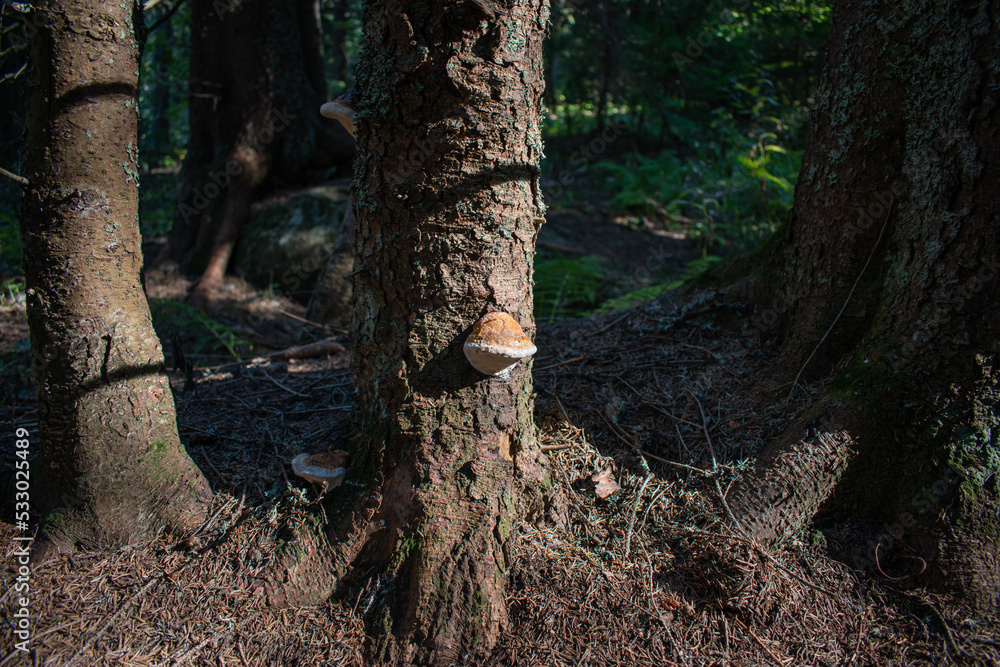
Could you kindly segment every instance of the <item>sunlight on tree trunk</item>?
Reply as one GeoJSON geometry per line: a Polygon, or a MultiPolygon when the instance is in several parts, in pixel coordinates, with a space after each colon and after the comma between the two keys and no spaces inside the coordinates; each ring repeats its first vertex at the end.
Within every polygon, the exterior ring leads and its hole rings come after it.
{"type": "Polygon", "coordinates": [[[40,455],[32,471],[41,487],[39,498],[49,512],[43,530],[62,547],[117,546],[152,536],[164,523],[180,528],[193,528],[203,520],[211,493],[207,483],[179,443],[172,395],[141,282],[142,258],[138,220],[137,91],[139,52],[134,21],[142,19],[138,5],[61,0],[47,3],[41,10],[45,26],[31,39],[35,81],[28,89],[25,173],[32,185],[23,192],[22,223],[28,314],[39,401],[40,455]]]}
{"type": "Polygon", "coordinates": [[[525,509],[528,488],[535,488],[543,477],[532,411],[530,363],[520,362],[507,378],[486,376],[471,368],[461,348],[473,324],[488,311],[508,312],[533,336],[531,276],[535,239],[544,214],[539,189],[542,48],[548,5],[541,0],[523,0],[506,9],[484,3],[453,6],[396,1],[365,4],[363,52],[358,71],[361,100],[356,186],[357,237],[353,363],[370,463],[381,460],[380,505],[371,520],[356,566],[389,568],[391,578],[379,580],[386,597],[377,621],[391,632],[391,643],[377,648],[395,661],[445,663],[490,649],[507,621],[504,593],[505,543],[525,509]]]}

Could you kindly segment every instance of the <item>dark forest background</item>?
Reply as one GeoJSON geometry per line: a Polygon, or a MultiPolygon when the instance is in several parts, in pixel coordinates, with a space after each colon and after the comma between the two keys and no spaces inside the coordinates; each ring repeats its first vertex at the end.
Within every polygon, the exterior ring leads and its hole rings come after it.
{"type": "MultiPolygon", "coordinates": [[[[540,244],[536,264],[536,317],[543,322],[622,308],[653,298],[721,260],[757,247],[787,219],[807,134],[809,110],[833,2],[714,2],[630,0],[554,1],[546,59],[544,194],[550,211],[571,211],[622,230],[654,229],[694,241],[697,252],[684,273],[674,264],[651,263],[650,270],[627,273],[596,256],[564,253],[558,243],[540,244]]],[[[140,119],[141,229],[147,241],[147,265],[157,259],[149,249],[169,235],[177,217],[178,179],[190,141],[189,103],[206,95],[191,68],[192,2],[146,2],[147,33],[140,74],[140,119]]],[[[0,168],[19,174],[27,50],[24,5],[2,4],[0,168]]],[[[352,88],[360,34],[360,1],[313,2],[322,32],[322,66],[327,100],[352,88]]],[[[10,178],[0,178],[0,292],[6,301],[24,298],[18,223],[19,186],[10,178]]],[[[351,176],[341,163],[339,168],[304,169],[289,178],[277,169],[268,174],[264,189],[306,187],[351,176]]],[[[154,314],[176,315],[179,307],[156,308],[154,314]]],[[[282,284],[256,285],[282,293],[282,284]]],[[[306,302],[309,294],[287,294],[306,302]]],[[[249,56],[233,52],[234,63],[249,56]]]]}

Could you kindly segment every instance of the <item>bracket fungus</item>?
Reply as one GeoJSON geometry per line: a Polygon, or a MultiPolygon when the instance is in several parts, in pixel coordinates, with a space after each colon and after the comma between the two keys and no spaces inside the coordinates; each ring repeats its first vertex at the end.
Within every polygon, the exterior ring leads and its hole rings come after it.
{"type": "Polygon", "coordinates": [[[350,456],[342,450],[335,450],[313,454],[300,453],[291,460],[293,470],[296,475],[321,486],[324,492],[341,484],[346,474],[346,467],[350,456]]]}
{"type": "Polygon", "coordinates": [[[493,312],[485,315],[475,324],[463,347],[466,356],[472,366],[486,375],[506,377],[510,370],[521,360],[534,354],[537,350],[518,323],[511,315],[505,312],[493,312]]]}
{"type": "Polygon", "coordinates": [[[355,105],[356,99],[356,92],[352,89],[341,95],[333,100],[322,105],[319,112],[326,117],[338,120],[352,136],[356,138],[356,122],[357,118],[355,105]]]}

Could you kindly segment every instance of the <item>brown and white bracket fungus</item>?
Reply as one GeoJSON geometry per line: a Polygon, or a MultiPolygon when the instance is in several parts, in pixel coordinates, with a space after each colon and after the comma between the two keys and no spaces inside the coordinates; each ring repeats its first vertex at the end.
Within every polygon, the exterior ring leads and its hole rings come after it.
{"type": "Polygon", "coordinates": [[[493,312],[485,315],[474,325],[470,334],[464,344],[464,353],[472,366],[486,375],[506,377],[511,369],[522,359],[532,356],[537,350],[518,323],[510,314],[503,312],[493,312]]]}
{"type": "Polygon", "coordinates": [[[322,105],[319,112],[326,117],[338,120],[352,136],[356,138],[356,110],[355,106],[356,94],[354,90],[350,90],[333,100],[322,105]]]}
{"type": "Polygon", "coordinates": [[[324,491],[337,487],[341,484],[346,474],[346,467],[350,456],[346,452],[339,450],[312,454],[300,453],[291,460],[293,470],[296,475],[321,486],[324,491]]]}

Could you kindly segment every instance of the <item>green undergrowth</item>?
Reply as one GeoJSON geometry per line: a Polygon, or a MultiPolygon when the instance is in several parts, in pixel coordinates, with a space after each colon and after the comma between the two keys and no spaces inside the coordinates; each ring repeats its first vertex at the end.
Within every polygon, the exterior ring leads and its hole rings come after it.
{"type": "MultiPolygon", "coordinates": [[[[587,258],[538,263],[536,279],[536,317],[541,321],[607,312],[639,305],[687,282],[711,280],[713,274],[732,274],[723,262],[746,256],[762,246],[788,220],[794,201],[794,190],[802,160],[808,118],[805,104],[779,96],[780,83],[774,72],[764,69],[731,77],[717,89],[728,103],[696,117],[682,104],[669,105],[663,122],[668,123],[670,141],[660,142],[661,149],[650,149],[637,140],[635,150],[618,151],[611,145],[636,139],[627,133],[608,133],[609,141],[595,139],[565,160],[557,157],[544,166],[553,207],[586,205],[609,206],[636,227],[651,225],[680,232],[697,245],[695,257],[680,279],[655,277],[652,284],[637,284],[631,294],[608,293],[608,289],[595,286],[610,267],[599,267],[587,258]],[[580,165],[589,154],[607,143],[608,148],[594,163],[580,165]]],[[[625,111],[610,124],[614,127],[632,127],[625,111]]],[[[737,261],[741,269],[754,267],[737,261]]]]}
{"type": "Polygon", "coordinates": [[[583,314],[595,308],[600,302],[601,291],[606,279],[607,268],[600,258],[592,256],[571,259],[561,258],[542,261],[535,264],[534,277],[534,312],[537,320],[547,322],[583,314]]]}
{"type": "Polygon", "coordinates": [[[207,316],[194,306],[170,299],[150,298],[149,303],[155,330],[163,345],[168,366],[177,366],[178,347],[185,358],[193,362],[203,362],[209,359],[216,360],[223,358],[238,362],[253,350],[252,342],[242,337],[231,327],[207,316]]]}
{"type": "Polygon", "coordinates": [[[22,252],[23,246],[15,204],[0,200],[0,283],[5,293],[10,285],[18,282],[17,278],[22,275],[21,268],[22,252]]]}
{"type": "Polygon", "coordinates": [[[171,174],[166,176],[158,175],[144,176],[140,184],[140,226],[143,239],[162,237],[167,236],[172,228],[174,220],[174,188],[175,176],[171,174]]]}
{"type": "Polygon", "coordinates": [[[783,126],[777,119],[771,119],[743,134],[729,124],[720,124],[709,141],[694,141],[686,154],[673,150],[664,150],[656,156],[633,155],[616,162],[600,162],[596,166],[606,174],[604,185],[613,207],[626,214],[645,217],[679,231],[698,243],[700,257],[706,257],[712,248],[721,248],[727,257],[754,249],[777,229],[791,211],[795,183],[803,153],[784,147],[780,133],[783,126]],[[763,129],[769,125],[778,131],[763,129]]]}
{"type": "Polygon", "coordinates": [[[648,286],[608,300],[589,313],[593,315],[605,314],[638,306],[653,300],[670,290],[672,286],[665,284],[648,286]]]}
{"type": "Polygon", "coordinates": [[[602,259],[592,256],[570,259],[561,258],[542,261],[536,263],[534,277],[534,315],[538,322],[550,322],[561,319],[606,314],[638,306],[656,299],[667,292],[699,279],[721,263],[724,258],[714,255],[706,255],[692,261],[681,276],[673,280],[655,281],[651,284],[637,287],[623,294],[613,295],[614,291],[623,284],[618,274],[602,259]]]}

